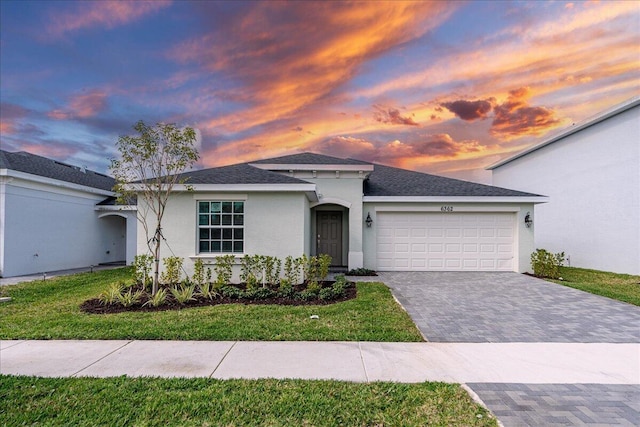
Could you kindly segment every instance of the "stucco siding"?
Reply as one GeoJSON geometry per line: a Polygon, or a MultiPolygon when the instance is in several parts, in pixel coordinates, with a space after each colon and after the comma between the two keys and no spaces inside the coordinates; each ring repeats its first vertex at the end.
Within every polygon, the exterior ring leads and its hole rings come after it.
{"type": "Polygon", "coordinates": [[[304,177],[300,178],[316,184],[319,197],[319,206],[325,203],[344,206],[344,219],[343,230],[348,236],[343,243],[343,258],[342,263],[352,269],[362,267],[363,258],[362,239],[363,217],[362,199],[363,193],[363,179],[356,173],[343,173],[336,178],[335,172],[332,176],[328,174],[320,178],[314,178],[304,177]]]}
{"type": "Polygon", "coordinates": [[[126,244],[126,227],[117,220],[105,220],[99,218],[94,206],[106,196],[86,193],[79,191],[14,179],[4,185],[3,224],[2,276],[8,277],[66,269],[85,267],[105,262],[124,261],[126,244]]]}
{"type": "MultiPolygon", "coordinates": [[[[297,257],[307,252],[310,230],[308,226],[308,203],[305,195],[301,193],[195,193],[184,193],[172,194],[163,219],[163,234],[166,240],[161,249],[161,258],[175,255],[184,258],[184,266],[188,275],[193,274],[193,264],[197,258],[203,259],[205,263],[211,266],[215,263],[216,254],[206,253],[198,253],[196,217],[197,201],[244,201],[244,252],[235,254],[237,259],[233,280],[239,281],[239,262],[245,254],[275,256],[283,260],[289,255],[297,257]]],[[[149,253],[143,227],[138,227],[138,253],[149,253]]],[[[143,203],[139,198],[139,204],[143,203]]]]}
{"type": "Polygon", "coordinates": [[[564,251],[569,258],[570,265],[580,267],[623,273],[640,274],[640,107],[637,106],[498,167],[493,170],[493,185],[546,195],[550,197],[549,203],[536,206],[534,218],[535,246],[557,252],[564,251]]]}

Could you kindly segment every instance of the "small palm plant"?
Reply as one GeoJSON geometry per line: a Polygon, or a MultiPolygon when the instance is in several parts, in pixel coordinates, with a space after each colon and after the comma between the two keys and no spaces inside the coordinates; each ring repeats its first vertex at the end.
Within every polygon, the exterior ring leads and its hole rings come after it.
{"type": "Polygon", "coordinates": [[[149,299],[142,305],[145,306],[158,307],[163,305],[166,303],[167,293],[166,289],[165,288],[161,288],[153,295],[149,297],[149,299]]]}
{"type": "Polygon", "coordinates": [[[176,301],[177,302],[182,305],[186,304],[187,302],[195,300],[194,295],[195,291],[193,286],[176,286],[171,289],[171,293],[176,301]]]}

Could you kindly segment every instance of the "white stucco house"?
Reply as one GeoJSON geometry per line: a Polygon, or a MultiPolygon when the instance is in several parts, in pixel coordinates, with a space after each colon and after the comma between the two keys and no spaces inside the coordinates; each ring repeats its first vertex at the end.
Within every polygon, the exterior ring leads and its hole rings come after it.
{"type": "Polygon", "coordinates": [[[137,222],[134,207],[115,206],[114,194],[111,190],[114,184],[113,178],[82,168],[72,166],[26,152],[8,152],[0,149],[0,277],[10,277],[117,262],[132,262],[136,252],[136,234],[137,222]]]}
{"type": "Polygon", "coordinates": [[[534,227],[536,246],[555,252],[564,251],[571,266],[631,274],[640,274],[640,97],[637,96],[581,123],[576,124],[518,154],[509,157],[489,167],[492,172],[492,184],[522,191],[548,195],[551,202],[535,206],[534,227]]]}
{"type": "MultiPolygon", "coordinates": [[[[238,263],[246,253],[281,257],[325,253],[331,255],[334,265],[349,268],[365,267],[381,271],[527,271],[530,267],[530,254],[534,250],[533,231],[525,225],[525,216],[534,210],[534,204],[546,202],[547,198],[534,194],[452,179],[350,159],[344,159],[312,153],[303,153],[196,171],[183,174],[192,190],[177,186],[168,203],[163,222],[163,233],[169,245],[162,248],[163,257],[172,254],[183,257],[189,274],[196,259],[200,258],[210,265],[220,254],[235,254],[238,263]]],[[[147,253],[146,236],[139,226],[138,237],[138,253],[147,253]]]]}

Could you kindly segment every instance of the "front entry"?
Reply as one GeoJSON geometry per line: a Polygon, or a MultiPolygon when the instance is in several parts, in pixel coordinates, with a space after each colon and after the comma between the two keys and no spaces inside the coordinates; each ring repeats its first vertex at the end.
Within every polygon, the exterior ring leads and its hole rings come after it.
{"type": "Polygon", "coordinates": [[[328,254],[332,259],[332,266],[342,266],[342,212],[338,211],[317,211],[317,254],[328,254]]]}

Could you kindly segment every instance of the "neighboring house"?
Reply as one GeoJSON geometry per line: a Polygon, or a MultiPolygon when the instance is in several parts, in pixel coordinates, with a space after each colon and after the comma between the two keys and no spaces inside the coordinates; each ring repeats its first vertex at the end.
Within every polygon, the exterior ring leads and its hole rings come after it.
{"type": "MultiPolygon", "coordinates": [[[[384,271],[527,271],[530,267],[530,255],[534,248],[532,229],[526,228],[524,219],[536,203],[546,202],[546,198],[532,194],[436,176],[350,159],[343,159],[311,153],[303,153],[287,156],[185,173],[190,191],[183,185],[170,198],[163,221],[163,234],[169,246],[162,249],[163,258],[172,254],[186,258],[185,266],[190,273],[195,259],[202,258],[208,265],[220,254],[235,254],[238,263],[246,253],[280,257],[325,253],[332,256],[334,266],[353,268],[364,267],[384,271]]],[[[147,253],[146,237],[141,226],[138,232],[138,252],[147,253]]]]}
{"type": "Polygon", "coordinates": [[[534,146],[489,167],[493,176],[493,184],[506,187],[548,195],[551,202],[535,207],[534,224],[536,246],[555,252],[564,251],[571,266],[623,273],[640,274],[640,97],[635,97],[584,122],[577,124],[534,146]]]}
{"type": "Polygon", "coordinates": [[[0,277],[9,277],[116,262],[132,262],[136,249],[136,227],[135,208],[116,206],[113,191],[114,179],[92,171],[76,167],[25,152],[14,153],[0,150],[0,277]]]}

